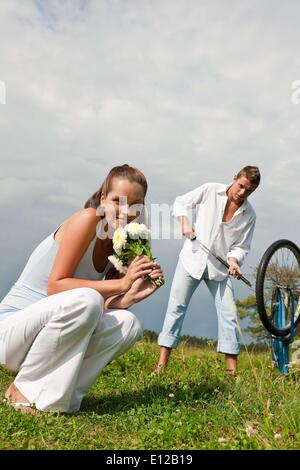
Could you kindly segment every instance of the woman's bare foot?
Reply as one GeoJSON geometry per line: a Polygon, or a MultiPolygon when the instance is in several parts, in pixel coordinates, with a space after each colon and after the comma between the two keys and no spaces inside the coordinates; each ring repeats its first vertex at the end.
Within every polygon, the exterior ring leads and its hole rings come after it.
{"type": "Polygon", "coordinates": [[[5,393],[5,397],[10,405],[14,406],[15,409],[25,413],[37,413],[40,411],[38,410],[32,406],[28,405],[16,406],[13,404],[18,403],[29,403],[29,401],[20,391],[15,385],[13,382],[8,388],[6,392],[5,393]]]}

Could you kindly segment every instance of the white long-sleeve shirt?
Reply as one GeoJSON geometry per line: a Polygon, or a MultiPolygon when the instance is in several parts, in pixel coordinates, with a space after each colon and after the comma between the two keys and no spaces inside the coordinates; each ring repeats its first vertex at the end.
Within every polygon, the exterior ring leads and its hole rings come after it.
{"type": "Polygon", "coordinates": [[[247,200],[242,204],[234,214],[233,218],[228,222],[222,222],[227,199],[227,191],[231,185],[216,183],[206,183],[196,189],[176,198],[173,207],[173,213],[174,217],[185,216],[189,217],[188,211],[193,210],[193,224],[197,239],[192,241],[187,238],[179,255],[184,267],[191,276],[197,279],[200,279],[207,265],[208,271],[209,279],[221,281],[228,275],[227,269],[201,246],[198,240],[208,248],[215,254],[226,260],[231,257],[236,258],[240,266],[241,266],[250,249],[251,242],[255,226],[256,216],[254,209],[247,200]]]}

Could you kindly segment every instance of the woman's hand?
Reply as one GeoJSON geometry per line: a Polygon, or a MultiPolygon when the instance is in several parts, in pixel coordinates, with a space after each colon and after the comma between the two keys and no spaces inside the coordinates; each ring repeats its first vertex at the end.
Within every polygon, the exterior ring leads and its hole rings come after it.
{"type": "Polygon", "coordinates": [[[132,285],[128,292],[124,295],[124,299],[127,298],[130,302],[130,304],[137,303],[151,295],[160,287],[164,284],[164,276],[161,268],[158,264],[154,263],[154,268],[149,276],[152,280],[160,279],[163,283],[159,286],[158,286],[150,282],[150,279],[137,279],[132,285]]]}
{"type": "Polygon", "coordinates": [[[142,279],[146,276],[151,274],[156,266],[159,266],[155,262],[151,261],[145,256],[137,256],[130,264],[128,268],[127,272],[122,279],[122,286],[123,286],[122,290],[126,292],[130,289],[134,282],[138,280],[138,279],[142,279]]]}
{"type": "Polygon", "coordinates": [[[139,302],[143,300],[155,292],[158,288],[162,286],[164,282],[164,277],[161,268],[158,264],[154,263],[154,268],[149,276],[152,279],[159,279],[163,282],[159,287],[151,283],[149,279],[139,278],[134,281],[131,287],[125,294],[114,297],[106,301],[105,307],[110,309],[115,308],[119,308],[124,309],[128,308],[133,304],[139,302]]]}
{"type": "Polygon", "coordinates": [[[161,287],[164,283],[164,277],[163,272],[160,265],[159,265],[155,263],[155,265],[153,269],[149,275],[147,277],[149,281],[153,280],[152,284],[154,284],[158,286],[156,287],[161,287]],[[157,282],[158,281],[160,282],[157,282]]]}

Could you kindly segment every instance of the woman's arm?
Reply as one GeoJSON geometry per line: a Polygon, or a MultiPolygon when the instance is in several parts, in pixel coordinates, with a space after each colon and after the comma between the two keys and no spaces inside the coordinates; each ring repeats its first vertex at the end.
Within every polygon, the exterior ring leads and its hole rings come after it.
{"type": "Polygon", "coordinates": [[[60,241],[58,250],[48,281],[47,292],[48,296],[71,289],[83,287],[87,287],[95,289],[105,298],[117,294],[128,291],[134,281],[138,278],[150,273],[154,263],[143,257],[137,257],[131,265],[126,275],[121,279],[96,281],[85,279],[76,279],[73,277],[78,265],[87,249],[96,232],[96,228],[99,218],[93,209],[85,209],[71,217],[67,223],[62,240],[60,241]]]}

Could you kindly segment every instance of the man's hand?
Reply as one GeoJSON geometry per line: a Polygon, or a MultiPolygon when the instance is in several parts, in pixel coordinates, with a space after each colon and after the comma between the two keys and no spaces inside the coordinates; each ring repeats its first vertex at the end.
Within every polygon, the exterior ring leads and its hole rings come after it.
{"type": "Polygon", "coordinates": [[[192,241],[196,239],[196,235],[193,229],[187,232],[184,232],[183,235],[187,238],[192,241]]]}
{"type": "Polygon", "coordinates": [[[196,237],[196,235],[193,228],[190,224],[188,218],[185,216],[180,216],[179,219],[181,225],[182,235],[191,240],[194,240],[196,237]]]}
{"type": "Polygon", "coordinates": [[[242,275],[241,271],[236,258],[229,258],[228,261],[229,265],[229,269],[228,270],[229,274],[233,276],[234,278],[238,278],[241,274],[242,275]]]}

